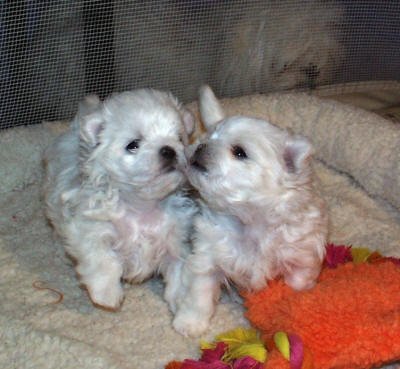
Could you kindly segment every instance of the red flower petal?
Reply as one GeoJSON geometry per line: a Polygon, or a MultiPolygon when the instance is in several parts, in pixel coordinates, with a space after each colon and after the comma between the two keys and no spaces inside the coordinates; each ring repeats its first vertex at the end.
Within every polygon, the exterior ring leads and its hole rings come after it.
{"type": "Polygon", "coordinates": [[[220,342],[216,345],[215,349],[202,349],[202,355],[200,359],[200,361],[208,363],[212,363],[212,362],[221,360],[222,357],[225,352],[225,348],[229,346],[224,342],[220,342]]]}
{"type": "Polygon", "coordinates": [[[347,262],[348,261],[352,261],[353,259],[350,251],[351,247],[346,246],[342,245],[337,246],[332,244],[328,244],[326,247],[326,255],[324,263],[324,265],[329,267],[332,268],[336,268],[339,264],[343,264],[347,262]]]}

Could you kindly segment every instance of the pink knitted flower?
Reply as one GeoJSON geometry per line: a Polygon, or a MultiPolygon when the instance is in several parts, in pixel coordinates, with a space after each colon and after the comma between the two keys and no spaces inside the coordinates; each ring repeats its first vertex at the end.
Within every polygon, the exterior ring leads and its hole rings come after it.
{"type": "Polygon", "coordinates": [[[249,356],[245,356],[247,357],[243,357],[236,360],[233,365],[233,369],[262,369],[263,367],[263,363],[260,362],[249,356]]]}

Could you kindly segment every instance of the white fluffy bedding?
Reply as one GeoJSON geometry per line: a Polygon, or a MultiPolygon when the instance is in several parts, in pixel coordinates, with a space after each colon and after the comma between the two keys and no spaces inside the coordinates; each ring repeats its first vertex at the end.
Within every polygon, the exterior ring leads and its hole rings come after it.
{"type": "MultiPolygon", "coordinates": [[[[140,285],[125,285],[126,298],[121,311],[114,313],[95,308],[75,277],[72,264],[64,254],[59,241],[54,235],[44,216],[41,189],[43,170],[41,163],[42,151],[56,135],[65,129],[66,123],[46,123],[41,125],[16,128],[0,132],[0,364],[0,368],[100,368],[161,369],[169,361],[175,359],[194,358],[198,356],[199,339],[186,339],[173,331],[170,323],[172,317],[162,297],[162,282],[157,278],[140,285]],[[52,304],[59,296],[48,290],[37,290],[32,284],[39,280],[63,294],[63,302],[52,304]]],[[[317,159],[315,167],[321,191],[328,202],[331,220],[330,242],[380,250],[385,254],[400,257],[400,125],[363,110],[347,105],[302,94],[266,95],[260,95],[224,100],[224,105],[230,113],[263,117],[278,125],[307,135],[315,145],[317,159]]],[[[204,338],[213,338],[215,334],[237,326],[247,326],[242,306],[226,294],[219,305],[210,330],[204,338]]],[[[196,110],[196,104],[189,104],[190,109],[196,110]]]]}

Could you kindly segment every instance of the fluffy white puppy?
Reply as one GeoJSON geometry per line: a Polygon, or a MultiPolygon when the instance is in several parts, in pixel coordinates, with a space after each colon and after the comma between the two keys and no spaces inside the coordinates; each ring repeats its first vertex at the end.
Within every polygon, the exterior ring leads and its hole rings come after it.
{"type": "Polygon", "coordinates": [[[94,304],[111,309],[119,308],[123,298],[122,279],[133,282],[140,282],[158,272],[162,274],[166,283],[165,298],[173,311],[175,307],[175,296],[179,288],[179,275],[187,249],[186,244],[192,216],[196,210],[193,202],[179,189],[186,180],[181,170],[185,165],[184,146],[194,126],[194,118],[171,94],[146,88],[114,95],[102,103],[95,97],[88,98],[82,105],[68,132],[61,136],[46,152],[47,174],[45,193],[48,216],[58,233],[64,239],[66,252],[76,260],[76,269],[94,304]]]}
{"type": "Polygon", "coordinates": [[[231,11],[231,16],[223,18],[224,33],[216,78],[219,91],[225,95],[243,95],[256,92],[263,92],[301,88],[313,88],[319,85],[332,83],[339,72],[345,57],[345,49],[343,44],[341,31],[344,20],[344,12],[340,2],[325,0],[303,0],[289,1],[267,0],[255,0],[248,2],[232,2],[231,11]]]}
{"type": "Polygon", "coordinates": [[[266,286],[268,280],[282,276],[287,284],[298,290],[307,289],[313,286],[319,273],[324,256],[328,226],[324,200],[319,197],[313,188],[311,163],[312,147],[304,138],[288,134],[266,121],[239,116],[226,118],[222,108],[209,87],[204,87],[200,94],[200,111],[209,136],[199,145],[190,160],[191,165],[188,171],[189,182],[199,191],[201,198],[201,211],[194,221],[195,230],[193,252],[188,258],[183,273],[183,285],[186,291],[173,323],[176,330],[182,334],[191,336],[200,334],[207,328],[220,292],[222,282],[231,281],[241,289],[258,290],[266,286]]]}

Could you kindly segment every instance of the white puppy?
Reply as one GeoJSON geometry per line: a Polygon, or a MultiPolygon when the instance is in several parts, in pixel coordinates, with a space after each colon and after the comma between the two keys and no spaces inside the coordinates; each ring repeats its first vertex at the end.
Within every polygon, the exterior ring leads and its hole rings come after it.
{"type": "Polygon", "coordinates": [[[123,298],[121,279],[133,282],[140,282],[158,272],[162,274],[166,283],[165,297],[171,308],[175,310],[175,298],[179,288],[179,274],[187,248],[186,244],[192,216],[196,210],[194,203],[179,189],[186,179],[180,170],[185,166],[184,146],[194,127],[194,119],[191,113],[182,107],[172,95],[165,92],[147,89],[141,89],[114,95],[103,103],[94,97],[89,98],[81,107],[68,132],[62,135],[46,152],[47,174],[45,189],[48,216],[57,231],[64,240],[67,253],[77,261],[76,269],[94,304],[111,309],[119,308],[123,298]]]}
{"type": "Polygon", "coordinates": [[[210,88],[205,86],[200,93],[200,111],[209,136],[198,146],[191,158],[188,176],[191,183],[199,192],[201,197],[201,211],[194,221],[195,231],[193,254],[188,257],[183,274],[183,285],[186,291],[173,323],[176,330],[185,335],[199,335],[207,328],[220,292],[222,282],[231,281],[241,289],[258,290],[266,286],[268,280],[282,276],[287,284],[298,290],[307,289],[313,286],[319,273],[324,256],[327,233],[327,216],[324,202],[313,189],[311,164],[312,146],[303,138],[291,135],[279,129],[266,121],[239,116],[227,118],[210,88]]]}
{"type": "Polygon", "coordinates": [[[230,11],[231,16],[222,17],[222,27],[224,31],[222,38],[222,50],[217,68],[216,78],[219,91],[231,95],[243,95],[258,92],[263,92],[301,88],[314,88],[319,85],[331,83],[337,79],[343,62],[345,58],[345,51],[341,29],[343,29],[344,15],[343,7],[339,1],[311,0],[281,1],[269,0],[254,0],[245,2],[231,2],[230,11]]]}

